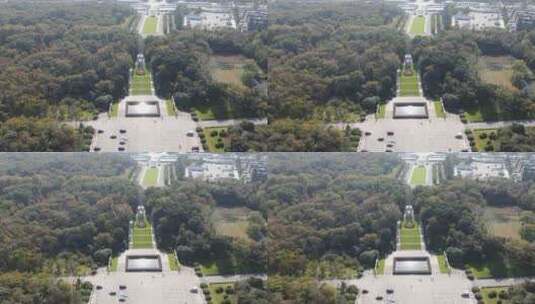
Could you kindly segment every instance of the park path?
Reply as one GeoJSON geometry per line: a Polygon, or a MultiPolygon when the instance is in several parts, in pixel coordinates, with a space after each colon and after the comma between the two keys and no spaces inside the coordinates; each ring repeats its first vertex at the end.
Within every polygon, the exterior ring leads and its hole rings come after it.
{"type": "Polygon", "coordinates": [[[250,278],[255,278],[265,280],[267,280],[267,274],[238,274],[236,275],[217,275],[205,276],[201,278],[201,282],[209,284],[218,283],[229,283],[241,281],[246,280],[250,278]]]}
{"type": "Polygon", "coordinates": [[[502,128],[505,127],[510,126],[513,124],[521,124],[525,126],[535,126],[535,119],[531,119],[533,120],[520,120],[500,121],[488,122],[468,123],[467,122],[466,127],[472,129],[498,128],[502,128]]]}
{"type": "Polygon", "coordinates": [[[214,127],[224,127],[237,125],[244,121],[247,121],[252,123],[255,125],[267,125],[268,121],[267,118],[252,118],[250,119],[237,119],[215,120],[208,120],[200,121],[199,120],[198,125],[203,128],[214,127]]]}
{"type": "Polygon", "coordinates": [[[535,282],[535,277],[517,277],[515,278],[491,279],[484,279],[476,280],[473,282],[473,286],[478,287],[496,287],[509,286],[518,285],[523,283],[526,281],[530,281],[535,282]]]}

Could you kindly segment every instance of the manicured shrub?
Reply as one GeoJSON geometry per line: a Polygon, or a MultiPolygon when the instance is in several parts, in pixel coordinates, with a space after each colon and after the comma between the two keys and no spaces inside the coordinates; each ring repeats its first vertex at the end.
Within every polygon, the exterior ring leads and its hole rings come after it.
{"type": "Polygon", "coordinates": [[[210,136],[212,137],[216,137],[218,134],[217,130],[213,130],[210,132],[210,136]]]}
{"type": "Polygon", "coordinates": [[[499,298],[502,299],[508,299],[509,297],[509,293],[508,295],[507,291],[503,290],[501,290],[498,295],[499,298]]]}
{"type": "Polygon", "coordinates": [[[472,281],[475,279],[474,275],[470,274],[471,275],[467,275],[467,278],[472,281]]]}
{"type": "Polygon", "coordinates": [[[228,136],[228,132],[224,129],[219,132],[220,137],[226,137],[228,136]]]}
{"type": "Polygon", "coordinates": [[[492,299],[497,297],[497,292],[494,290],[493,290],[488,293],[488,297],[492,299]]]}
{"type": "Polygon", "coordinates": [[[221,149],[224,148],[224,143],[220,142],[219,142],[215,144],[215,146],[217,149],[221,149]]]}
{"type": "Polygon", "coordinates": [[[478,300],[482,300],[482,295],[478,292],[476,293],[474,293],[474,297],[478,300]]]}
{"type": "Polygon", "coordinates": [[[204,289],[208,288],[208,285],[205,283],[201,283],[200,286],[203,290],[204,289]]]}
{"type": "Polygon", "coordinates": [[[471,289],[473,293],[475,293],[480,292],[480,288],[478,287],[472,287],[472,289],[471,289]]]}
{"type": "Polygon", "coordinates": [[[487,137],[487,133],[485,132],[481,133],[479,135],[480,140],[481,139],[486,139],[487,137]]]}
{"type": "Polygon", "coordinates": [[[216,289],[216,293],[220,294],[223,293],[224,290],[223,287],[217,287],[216,289]]]}
{"type": "Polygon", "coordinates": [[[199,133],[203,132],[203,129],[201,127],[197,127],[196,130],[197,133],[199,133]]]}

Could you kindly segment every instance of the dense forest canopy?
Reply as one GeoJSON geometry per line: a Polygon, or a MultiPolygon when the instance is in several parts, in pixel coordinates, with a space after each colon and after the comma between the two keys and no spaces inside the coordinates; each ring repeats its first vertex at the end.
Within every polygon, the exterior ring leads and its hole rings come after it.
{"type": "Polygon", "coordinates": [[[129,74],[137,48],[137,37],[127,31],[128,23],[132,19],[134,12],[126,6],[110,3],[85,2],[81,3],[45,3],[24,1],[0,3],[0,86],[2,90],[0,97],[0,149],[6,151],[70,151],[83,149],[84,139],[77,134],[85,131],[66,127],[59,126],[57,120],[92,119],[96,113],[107,109],[110,104],[126,94],[129,74]]]}
{"type": "Polygon", "coordinates": [[[373,112],[377,104],[389,99],[395,94],[396,73],[407,44],[407,37],[394,28],[387,25],[403,14],[397,7],[383,3],[345,2],[327,2],[310,5],[303,2],[299,3],[278,1],[273,3],[269,16],[271,24],[267,31],[267,44],[270,51],[270,116],[276,118],[310,119],[315,118],[330,121],[339,121],[358,113],[373,112]]]}
{"type": "Polygon", "coordinates": [[[93,268],[107,264],[110,255],[118,253],[126,248],[128,237],[128,224],[132,217],[134,208],[139,204],[141,196],[140,190],[127,179],[128,173],[133,167],[133,162],[125,156],[114,155],[46,154],[27,154],[21,155],[5,154],[0,157],[2,165],[0,176],[0,241],[3,245],[0,249],[0,299],[2,303],[36,303],[34,299],[41,299],[42,302],[67,304],[78,303],[77,293],[71,292],[69,286],[57,282],[56,276],[81,275],[86,274],[93,268]]]}
{"type": "Polygon", "coordinates": [[[177,106],[183,110],[188,110],[212,107],[216,116],[230,115],[234,117],[264,117],[267,106],[266,96],[254,86],[241,88],[217,82],[211,77],[208,65],[211,55],[219,54],[228,55],[241,55],[254,59],[257,65],[266,72],[267,68],[267,56],[265,48],[259,33],[243,33],[225,30],[211,32],[192,30],[174,32],[164,37],[150,37],[146,42],[145,54],[153,72],[157,93],[161,96],[170,98],[174,97],[177,106]]]}
{"type": "Polygon", "coordinates": [[[443,97],[446,108],[451,111],[480,109],[484,120],[491,120],[529,118],[533,117],[535,110],[534,96],[529,85],[532,80],[532,74],[530,70],[535,67],[535,36],[533,31],[508,32],[500,30],[470,31],[452,30],[443,32],[431,38],[425,37],[414,39],[412,44],[413,52],[422,77],[424,93],[431,98],[443,97]],[[491,56],[513,56],[519,60],[513,67],[512,83],[516,86],[518,90],[512,90],[496,85],[483,82],[477,68],[479,58],[484,55],[491,56]]]}

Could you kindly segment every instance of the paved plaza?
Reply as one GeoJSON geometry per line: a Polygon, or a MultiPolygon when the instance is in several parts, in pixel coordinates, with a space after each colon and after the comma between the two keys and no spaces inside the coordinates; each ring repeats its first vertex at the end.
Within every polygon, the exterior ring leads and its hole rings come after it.
{"type": "Polygon", "coordinates": [[[461,122],[459,118],[453,115],[446,118],[414,119],[394,119],[390,118],[380,119],[375,119],[372,114],[362,123],[349,124],[355,128],[359,128],[363,134],[360,140],[358,150],[372,152],[385,152],[388,150],[392,152],[426,152],[430,151],[439,152],[459,152],[465,150],[469,151],[469,145],[464,134],[465,126],[461,122]],[[461,139],[456,137],[461,134],[461,139]]]}
{"type": "Polygon", "coordinates": [[[96,287],[97,285],[102,286],[102,289],[95,288],[90,300],[90,304],[114,304],[119,303],[119,298],[124,296],[125,303],[136,304],[156,303],[161,304],[200,304],[205,303],[204,299],[200,290],[200,281],[192,268],[182,267],[180,271],[172,271],[169,269],[168,258],[165,254],[153,249],[133,249],[125,251],[119,258],[118,269],[116,272],[108,272],[104,269],[100,269],[96,275],[87,277],[83,279],[90,282],[96,287]],[[163,272],[125,272],[126,255],[160,255],[162,263],[163,272]],[[190,291],[195,287],[199,289],[198,294],[190,291]],[[119,285],[125,285],[126,289],[120,290],[119,285]],[[115,292],[117,295],[110,295],[110,292],[115,292]]]}
{"type": "Polygon", "coordinates": [[[171,116],[167,114],[164,101],[154,96],[128,96],[120,102],[117,117],[108,117],[107,113],[100,114],[97,120],[84,123],[95,128],[96,133],[91,146],[91,151],[115,152],[120,151],[120,147],[123,147],[124,151],[131,152],[191,152],[193,147],[198,147],[202,152],[202,146],[196,132],[193,132],[193,136],[187,136],[187,131],[195,131],[197,125],[188,113],[179,112],[177,116],[171,116]],[[126,102],[131,101],[153,101],[156,100],[160,103],[161,117],[126,117],[126,102]]]}
{"type": "Polygon", "coordinates": [[[361,292],[357,300],[359,304],[377,303],[420,304],[475,304],[476,300],[473,297],[469,298],[462,298],[461,293],[471,290],[471,284],[462,273],[443,274],[437,273],[430,275],[394,275],[388,274],[375,276],[371,275],[366,275],[361,279],[356,282],[360,290],[368,290],[367,295],[361,292]],[[387,294],[386,289],[393,289],[393,294],[387,294]],[[383,300],[377,300],[377,297],[383,297],[383,300]]]}

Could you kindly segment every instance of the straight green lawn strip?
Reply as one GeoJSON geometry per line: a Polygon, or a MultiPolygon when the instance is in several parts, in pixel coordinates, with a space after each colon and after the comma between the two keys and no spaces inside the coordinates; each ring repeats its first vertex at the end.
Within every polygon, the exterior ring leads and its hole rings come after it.
{"type": "Polygon", "coordinates": [[[145,220],[145,227],[139,227],[135,226],[133,230],[133,245],[134,249],[151,248],[153,248],[152,235],[152,228],[149,222],[145,220]]]}
{"type": "Polygon", "coordinates": [[[449,268],[446,262],[445,256],[442,253],[441,255],[437,255],[437,258],[440,272],[443,273],[449,273],[449,268]]]}
{"type": "Polygon", "coordinates": [[[166,112],[168,116],[175,116],[176,114],[175,109],[173,103],[173,101],[169,99],[167,99],[165,103],[166,107],[166,112]]]}
{"type": "Polygon", "coordinates": [[[420,185],[424,185],[426,181],[426,171],[427,171],[425,166],[418,166],[413,169],[411,177],[411,184],[415,186],[420,185]]]}
{"type": "Polygon", "coordinates": [[[157,26],[157,17],[153,16],[150,16],[146,18],[143,26],[143,33],[146,34],[152,34],[156,32],[157,26]]]}
{"type": "Polygon", "coordinates": [[[412,228],[407,228],[402,222],[402,226],[400,232],[400,246],[401,250],[420,250],[421,248],[421,240],[418,225],[414,225],[414,227],[412,228]]]}
{"type": "Polygon", "coordinates": [[[414,18],[412,24],[411,23],[410,33],[416,35],[426,34],[425,33],[425,21],[426,21],[424,16],[418,16],[414,18]]]}
{"type": "Polygon", "coordinates": [[[376,271],[376,274],[381,275],[385,274],[384,273],[385,264],[385,260],[386,259],[382,258],[378,260],[376,271]]]}
{"type": "Polygon", "coordinates": [[[176,257],[173,253],[168,253],[170,254],[167,254],[169,265],[171,271],[179,271],[180,269],[180,265],[176,257]]]}
{"type": "Polygon", "coordinates": [[[234,288],[234,283],[213,283],[208,286],[210,294],[212,298],[211,303],[216,304],[222,304],[224,300],[226,295],[228,296],[227,298],[229,299],[231,304],[235,304],[237,303],[237,299],[235,293],[230,294],[226,293],[226,289],[229,287],[234,288]],[[218,288],[220,292],[218,294],[218,288]]]}
{"type": "Polygon", "coordinates": [[[156,186],[159,173],[159,169],[155,167],[149,167],[145,172],[145,174],[143,178],[143,185],[146,187],[151,187],[156,186]]]}
{"type": "Polygon", "coordinates": [[[419,91],[418,78],[416,74],[411,75],[409,76],[405,75],[402,73],[400,77],[400,96],[418,96],[420,95],[419,91]]]}
{"type": "Polygon", "coordinates": [[[116,256],[111,258],[110,269],[111,272],[116,272],[118,268],[118,257],[116,256]]]}
{"type": "Polygon", "coordinates": [[[136,73],[133,74],[130,94],[133,95],[152,95],[151,84],[151,80],[150,73],[146,72],[142,75],[139,75],[136,73]]]}
{"type": "Polygon", "coordinates": [[[442,102],[438,101],[433,101],[434,106],[436,115],[439,118],[445,118],[446,116],[443,106],[442,102]]]}
{"type": "Polygon", "coordinates": [[[113,103],[111,107],[111,111],[110,116],[112,117],[116,117],[118,116],[118,112],[119,104],[117,101],[117,103],[113,103]]]}
{"type": "Polygon", "coordinates": [[[379,104],[378,106],[377,115],[376,113],[376,118],[380,119],[385,118],[386,110],[386,104],[379,104]]]}

